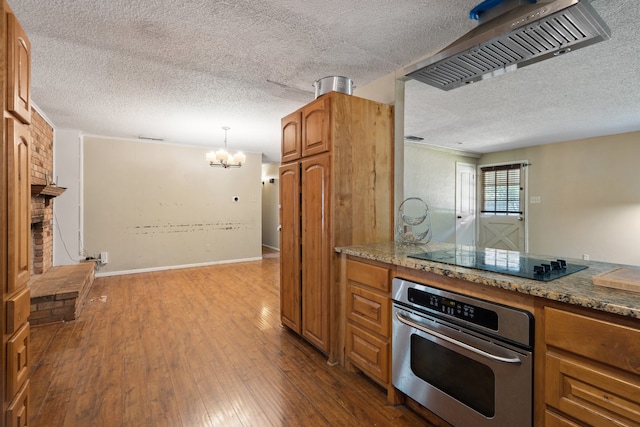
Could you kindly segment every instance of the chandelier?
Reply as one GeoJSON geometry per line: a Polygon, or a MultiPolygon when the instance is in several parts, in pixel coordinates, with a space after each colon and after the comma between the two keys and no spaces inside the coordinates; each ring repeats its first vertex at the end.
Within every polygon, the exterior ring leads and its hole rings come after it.
{"type": "Polygon", "coordinates": [[[230,154],[227,150],[227,131],[231,128],[226,126],[221,128],[225,131],[224,148],[216,151],[211,151],[206,154],[206,159],[211,167],[220,166],[224,168],[241,167],[246,160],[246,156],[241,152],[234,154],[230,154]]]}

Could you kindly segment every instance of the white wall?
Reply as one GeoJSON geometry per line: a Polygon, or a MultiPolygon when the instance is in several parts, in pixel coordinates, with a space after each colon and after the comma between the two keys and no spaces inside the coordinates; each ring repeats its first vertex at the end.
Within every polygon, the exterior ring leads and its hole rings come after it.
{"type": "Polygon", "coordinates": [[[279,164],[271,163],[262,165],[262,244],[268,248],[279,250],[280,244],[280,234],[278,230],[279,222],[279,164]],[[273,179],[273,184],[269,181],[273,179]]]}
{"type": "Polygon", "coordinates": [[[121,140],[84,136],[84,245],[88,254],[96,256],[101,252],[108,252],[108,264],[100,269],[100,274],[108,274],[256,259],[261,258],[261,154],[247,152],[247,161],[241,168],[227,169],[210,167],[205,160],[206,149],[164,144],[153,144],[131,140],[121,140]],[[239,201],[233,202],[233,196],[239,196],[239,201]]]}
{"type": "Polygon", "coordinates": [[[54,129],[54,180],[58,186],[68,188],[62,195],[56,198],[53,208],[54,215],[53,222],[53,265],[56,266],[77,264],[82,257],[82,218],[81,214],[82,204],[82,135],[79,130],[67,129],[54,129]]]}

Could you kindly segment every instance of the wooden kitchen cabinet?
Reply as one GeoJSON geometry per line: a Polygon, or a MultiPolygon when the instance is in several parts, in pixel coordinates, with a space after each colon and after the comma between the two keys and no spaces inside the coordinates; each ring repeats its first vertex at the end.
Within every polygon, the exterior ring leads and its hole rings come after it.
{"type": "Polygon", "coordinates": [[[297,333],[301,334],[301,294],[300,279],[301,275],[300,264],[300,166],[297,162],[280,167],[279,173],[280,201],[280,225],[281,229],[280,242],[281,261],[280,272],[280,314],[282,323],[297,333]]]}
{"type": "Polygon", "coordinates": [[[329,127],[331,108],[331,96],[327,97],[323,96],[306,106],[302,110],[303,122],[301,146],[302,157],[306,157],[322,153],[329,151],[330,144],[329,133],[329,127]]]}
{"type": "Polygon", "coordinates": [[[640,329],[624,322],[615,316],[597,315],[592,312],[551,307],[544,307],[544,333],[546,349],[545,360],[545,426],[640,426],[640,329]]]}
{"type": "Polygon", "coordinates": [[[30,177],[30,158],[29,154],[30,142],[30,131],[28,127],[12,117],[7,117],[5,121],[7,148],[7,171],[9,187],[7,192],[9,212],[7,216],[8,236],[7,263],[8,267],[8,278],[6,292],[11,293],[26,286],[30,276],[30,204],[31,200],[30,177]]]}
{"type": "Polygon", "coordinates": [[[301,155],[302,111],[296,111],[283,118],[281,122],[281,162],[285,163],[299,159],[301,155]]]}
{"type": "Polygon", "coordinates": [[[328,352],[329,346],[329,276],[329,262],[330,254],[326,245],[330,242],[328,234],[328,198],[329,160],[328,155],[310,157],[300,162],[284,166],[280,168],[281,208],[281,224],[283,232],[281,238],[281,260],[287,254],[285,261],[281,261],[281,315],[282,323],[303,336],[323,351],[328,352]],[[305,263],[300,262],[302,246],[304,250],[305,263]],[[301,286],[301,277],[305,277],[304,286],[301,286]],[[304,307],[304,316],[301,315],[304,307]]]}
{"type": "Polygon", "coordinates": [[[346,263],[346,315],[347,319],[345,339],[346,368],[351,369],[355,367],[386,388],[391,387],[391,348],[390,329],[391,297],[390,293],[391,269],[386,266],[377,265],[349,259],[346,263]]]}
{"type": "Polygon", "coordinates": [[[0,352],[2,359],[0,398],[2,405],[1,426],[28,426],[29,376],[29,354],[30,332],[28,320],[30,305],[30,294],[27,286],[30,276],[30,204],[31,200],[30,177],[30,152],[31,138],[28,124],[31,118],[30,83],[30,42],[7,3],[3,2],[3,12],[0,32],[2,40],[0,50],[3,59],[2,68],[5,97],[1,97],[3,105],[3,118],[0,132],[2,144],[0,151],[0,269],[0,284],[3,308],[0,320],[3,342],[0,352]]]}
{"type": "Polygon", "coordinates": [[[25,124],[31,124],[31,100],[30,96],[31,86],[31,49],[30,42],[24,30],[13,13],[5,13],[7,29],[7,51],[6,55],[7,61],[7,109],[25,124]]]}
{"type": "Polygon", "coordinates": [[[328,154],[306,158],[301,161],[301,234],[300,240],[302,249],[301,276],[304,280],[301,290],[302,328],[301,334],[313,344],[325,352],[329,352],[330,344],[330,303],[329,296],[331,279],[330,266],[331,253],[329,227],[329,200],[330,158],[328,154]]]}
{"type": "Polygon", "coordinates": [[[342,309],[340,301],[338,259],[334,247],[391,240],[393,236],[392,214],[393,206],[393,107],[341,93],[330,92],[282,119],[282,165],[280,169],[280,204],[281,314],[282,324],[298,333],[327,355],[331,363],[339,361],[339,321],[342,309]]]}

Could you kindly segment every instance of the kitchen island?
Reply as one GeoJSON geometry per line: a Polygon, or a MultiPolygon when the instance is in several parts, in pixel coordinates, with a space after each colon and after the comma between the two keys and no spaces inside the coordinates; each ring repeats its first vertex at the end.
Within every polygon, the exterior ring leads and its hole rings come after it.
{"type": "MultiPolygon", "coordinates": [[[[587,269],[572,274],[549,282],[544,282],[462,267],[407,257],[412,254],[444,250],[455,248],[453,244],[433,242],[426,244],[406,244],[395,242],[386,242],[359,246],[337,248],[336,251],[343,254],[411,269],[464,280],[470,282],[517,292],[551,300],[634,318],[640,319],[640,293],[620,290],[594,285],[591,277],[622,266],[618,264],[578,260],[567,260],[576,264],[587,265],[587,269]]],[[[521,253],[521,257],[553,259],[553,256],[521,253]]]]}
{"type": "MultiPolygon", "coordinates": [[[[344,364],[348,369],[359,370],[386,388],[388,400],[393,403],[406,402],[429,417],[430,413],[397,391],[391,383],[392,352],[391,319],[391,280],[395,277],[529,311],[534,316],[534,379],[533,426],[607,425],[640,426],[640,293],[593,285],[592,277],[622,266],[617,264],[567,259],[567,263],[585,265],[586,269],[547,282],[408,257],[413,254],[455,249],[455,245],[435,242],[413,245],[394,242],[381,243],[335,248],[341,259],[341,299],[343,307],[341,334],[344,345],[344,364]]],[[[550,256],[518,254],[524,258],[554,259],[550,256]]]]}

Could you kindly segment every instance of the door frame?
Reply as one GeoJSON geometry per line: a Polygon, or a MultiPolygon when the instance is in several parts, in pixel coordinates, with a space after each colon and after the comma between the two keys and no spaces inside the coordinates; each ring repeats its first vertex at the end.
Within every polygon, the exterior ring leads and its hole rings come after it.
{"type": "Polygon", "coordinates": [[[473,197],[473,241],[472,246],[476,245],[478,241],[478,229],[477,224],[479,219],[478,212],[479,203],[478,202],[478,189],[479,189],[477,180],[478,174],[478,169],[476,164],[457,161],[455,163],[455,206],[454,210],[455,222],[455,242],[458,246],[459,226],[459,213],[458,209],[460,204],[459,179],[459,166],[474,170],[474,179],[472,191],[474,192],[473,197]]]}

